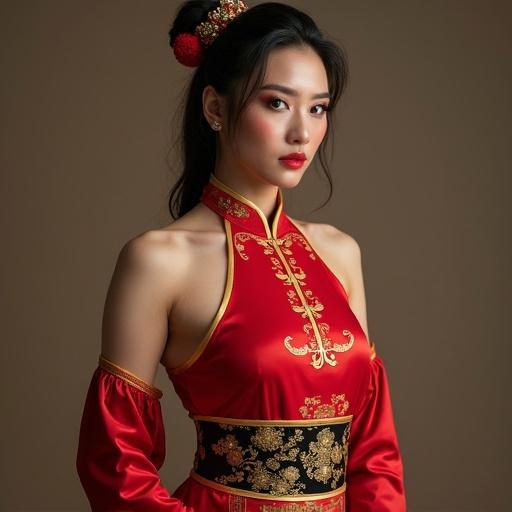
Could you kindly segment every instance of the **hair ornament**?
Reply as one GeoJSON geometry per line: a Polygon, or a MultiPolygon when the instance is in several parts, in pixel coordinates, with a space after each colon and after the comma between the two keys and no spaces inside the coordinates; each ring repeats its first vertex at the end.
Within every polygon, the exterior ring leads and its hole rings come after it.
{"type": "Polygon", "coordinates": [[[216,8],[208,12],[208,18],[204,21],[196,26],[194,33],[183,33],[178,35],[175,39],[173,49],[176,59],[185,66],[194,67],[198,66],[201,62],[204,54],[204,50],[210,46],[217,37],[227,26],[230,22],[240,14],[248,9],[248,5],[242,0],[220,0],[220,5],[216,8]]]}

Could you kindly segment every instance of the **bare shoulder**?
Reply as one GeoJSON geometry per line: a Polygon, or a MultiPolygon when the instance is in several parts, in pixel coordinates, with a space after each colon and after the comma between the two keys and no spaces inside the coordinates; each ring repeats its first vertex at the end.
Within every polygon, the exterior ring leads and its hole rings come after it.
{"type": "Polygon", "coordinates": [[[188,271],[197,259],[206,256],[209,249],[216,248],[225,241],[225,233],[217,217],[204,209],[203,205],[198,205],[182,217],[160,228],[151,229],[138,234],[126,242],[121,249],[117,264],[120,270],[129,268],[132,273],[143,273],[149,277],[156,276],[163,289],[179,291],[181,286],[184,282],[188,271]]]}
{"type": "Polygon", "coordinates": [[[128,240],[123,246],[120,252],[120,260],[133,266],[148,270],[165,270],[168,266],[170,255],[174,264],[180,264],[187,245],[184,233],[177,231],[171,231],[160,229],[152,229],[141,233],[128,240]]]}
{"type": "Polygon", "coordinates": [[[341,264],[350,266],[359,264],[361,257],[361,250],[358,241],[350,234],[332,225],[325,223],[320,223],[308,222],[292,218],[291,220],[296,223],[306,236],[311,243],[323,253],[332,254],[341,264]]]}

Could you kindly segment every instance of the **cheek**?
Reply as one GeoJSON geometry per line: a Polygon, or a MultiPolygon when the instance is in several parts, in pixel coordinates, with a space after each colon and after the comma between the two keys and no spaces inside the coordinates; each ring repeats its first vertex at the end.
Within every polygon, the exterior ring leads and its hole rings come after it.
{"type": "Polygon", "coordinates": [[[272,142],[275,141],[280,133],[280,130],[275,118],[271,119],[269,116],[264,114],[261,110],[257,109],[257,110],[247,112],[247,114],[244,119],[242,131],[245,139],[246,138],[254,144],[261,145],[272,145],[272,142]]]}
{"type": "Polygon", "coordinates": [[[324,138],[327,132],[328,127],[328,123],[326,118],[325,118],[320,129],[318,131],[318,144],[320,144],[324,138]]]}

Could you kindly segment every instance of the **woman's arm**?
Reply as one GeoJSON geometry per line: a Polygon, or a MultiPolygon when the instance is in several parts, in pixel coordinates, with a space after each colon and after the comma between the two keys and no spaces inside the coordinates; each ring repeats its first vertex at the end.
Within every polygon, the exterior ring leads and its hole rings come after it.
{"type": "Polygon", "coordinates": [[[97,367],[90,382],[82,416],[76,462],[77,471],[93,512],[185,512],[189,510],[163,487],[158,472],[165,459],[165,435],[160,404],[161,391],[152,384],[167,340],[168,316],[173,299],[173,290],[177,290],[180,265],[179,259],[171,260],[173,252],[160,233],[150,231],[126,243],[120,252],[106,298],[102,328],[102,345],[97,367]]]}
{"type": "MultiPolygon", "coordinates": [[[[406,512],[406,502],[403,475],[403,465],[395,427],[389,386],[384,363],[376,353],[374,344],[371,340],[370,376],[367,391],[361,402],[360,410],[355,411],[349,441],[347,473],[347,512],[406,512]]],[[[361,252],[358,243],[349,236],[345,236],[343,253],[349,282],[349,303],[369,341],[361,252]]]]}

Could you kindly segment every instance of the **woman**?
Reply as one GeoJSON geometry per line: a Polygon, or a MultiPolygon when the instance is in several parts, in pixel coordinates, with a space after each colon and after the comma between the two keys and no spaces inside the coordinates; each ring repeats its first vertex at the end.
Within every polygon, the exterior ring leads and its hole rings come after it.
{"type": "Polygon", "coordinates": [[[171,194],[170,209],[175,220],[170,225],[143,233],[127,242],[120,253],[106,300],[101,352],[84,407],[77,458],[78,474],[94,511],[373,511],[405,511],[402,461],[396,435],[385,368],[369,339],[359,245],[351,236],[331,226],[300,221],[287,216],[281,189],[297,187],[318,150],[323,168],[329,176],[324,153],[330,118],[346,83],[347,67],[343,51],[323,37],[310,16],[282,3],[263,3],[249,9],[244,2],[232,1],[193,1],[182,3],[170,32],[170,43],[179,62],[196,68],[187,96],[183,128],[184,171],[171,194]],[[160,361],[195,425],[198,444],[190,475],[171,495],[161,484],[158,471],[165,458],[165,440],[159,399],[163,392],[152,384],[160,361]]]}

